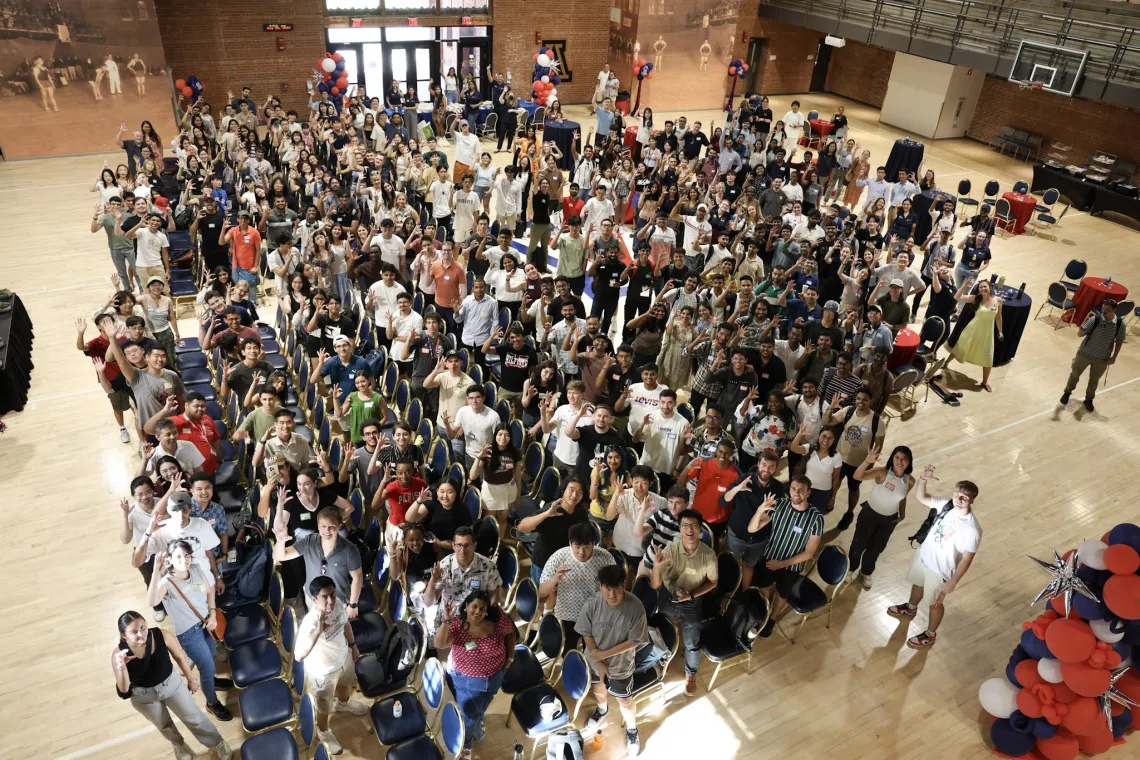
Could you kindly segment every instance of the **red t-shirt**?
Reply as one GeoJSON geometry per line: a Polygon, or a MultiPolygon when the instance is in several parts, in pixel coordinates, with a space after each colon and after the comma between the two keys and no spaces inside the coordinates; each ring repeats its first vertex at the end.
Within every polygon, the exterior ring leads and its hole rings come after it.
{"type": "MultiPolygon", "coordinates": [[[[85,355],[89,356],[93,361],[96,357],[101,358],[105,358],[109,345],[105,337],[100,336],[87,342],[84,351],[85,355]]],[[[113,383],[120,375],[120,370],[116,362],[112,361],[106,361],[104,373],[108,382],[113,383]]]]}
{"type": "Polygon", "coordinates": [[[398,481],[394,480],[388,484],[385,492],[389,514],[388,521],[391,525],[400,526],[407,522],[406,517],[407,508],[415,501],[419,494],[427,485],[424,480],[413,477],[408,487],[401,486],[398,481]]]}
{"type": "Polygon", "coordinates": [[[255,271],[255,265],[257,254],[262,241],[259,232],[251,226],[243,233],[240,228],[233,228],[226,234],[231,246],[231,260],[236,266],[249,271],[255,271]]]}
{"type": "Polygon", "coordinates": [[[699,511],[706,522],[713,524],[719,524],[728,521],[732,509],[718,504],[720,498],[739,478],[739,473],[735,465],[721,470],[715,458],[709,458],[690,468],[688,472],[689,479],[699,478],[693,504],[693,508],[699,511]]]}
{"type": "Polygon", "coordinates": [[[506,660],[506,650],[505,637],[510,634],[514,627],[507,614],[500,611],[498,620],[493,625],[491,634],[485,638],[476,638],[471,635],[458,615],[450,621],[448,630],[452,637],[451,656],[452,664],[458,672],[469,677],[488,678],[494,675],[502,669],[506,660]]]}
{"type": "Polygon", "coordinates": [[[571,199],[569,196],[561,199],[561,206],[563,214],[563,223],[566,224],[571,216],[580,216],[584,207],[584,201],[577,199],[571,199]]]}
{"type": "Polygon", "coordinates": [[[204,458],[203,469],[212,475],[216,472],[218,463],[212,444],[221,439],[213,420],[204,413],[197,422],[188,419],[184,413],[170,418],[178,428],[179,440],[192,442],[204,458]]]}

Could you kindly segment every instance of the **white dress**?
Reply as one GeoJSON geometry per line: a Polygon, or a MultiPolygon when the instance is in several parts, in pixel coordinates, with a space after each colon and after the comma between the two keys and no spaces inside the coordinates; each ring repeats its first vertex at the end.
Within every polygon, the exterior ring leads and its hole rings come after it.
{"type": "Polygon", "coordinates": [[[785,159],[790,162],[796,150],[798,143],[804,132],[804,127],[806,120],[802,112],[790,111],[784,115],[783,120],[785,128],[785,139],[783,145],[786,154],[785,159]]]}

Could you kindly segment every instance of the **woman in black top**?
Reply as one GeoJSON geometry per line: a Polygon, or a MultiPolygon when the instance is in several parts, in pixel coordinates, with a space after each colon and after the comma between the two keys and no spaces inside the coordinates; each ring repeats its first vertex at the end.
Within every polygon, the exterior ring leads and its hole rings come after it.
{"type": "Polygon", "coordinates": [[[451,552],[455,531],[458,527],[474,525],[471,514],[459,501],[459,485],[451,480],[444,480],[437,486],[434,498],[426,502],[413,502],[406,512],[406,519],[409,523],[416,522],[423,526],[425,531],[431,534],[434,543],[441,554],[451,552]]]}
{"type": "Polygon", "coordinates": [[[123,699],[130,699],[135,709],[153,723],[174,748],[175,756],[181,760],[191,760],[193,756],[171,716],[172,710],[199,742],[213,749],[219,760],[230,760],[231,750],[209,718],[195,703],[191,695],[201,687],[190,661],[173,633],[160,629],[149,629],[143,616],[133,610],[120,615],[118,622],[120,641],[112,653],[112,667],[118,696],[123,699]],[[186,682],[173,670],[176,663],[186,682]]]}

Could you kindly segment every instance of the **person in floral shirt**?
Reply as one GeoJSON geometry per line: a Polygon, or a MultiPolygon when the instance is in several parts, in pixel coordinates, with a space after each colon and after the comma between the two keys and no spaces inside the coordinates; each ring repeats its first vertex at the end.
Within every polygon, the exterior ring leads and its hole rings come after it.
{"type": "Polygon", "coordinates": [[[742,443],[740,455],[741,470],[746,471],[753,467],[761,453],[769,451],[781,457],[795,435],[798,427],[794,413],[787,406],[782,392],[778,390],[771,390],[767,397],[766,404],[762,406],[755,404],[756,390],[754,387],[745,398],[736,412],[736,423],[747,430],[742,443]]]}

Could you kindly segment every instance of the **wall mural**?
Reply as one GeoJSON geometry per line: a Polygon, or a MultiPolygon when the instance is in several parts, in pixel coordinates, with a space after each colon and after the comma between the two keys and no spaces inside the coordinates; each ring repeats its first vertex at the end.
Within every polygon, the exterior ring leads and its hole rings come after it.
{"type": "Polygon", "coordinates": [[[637,83],[632,70],[633,61],[641,59],[654,64],[653,78],[642,83],[641,103],[657,110],[722,108],[727,78],[725,74],[732,52],[740,0],[614,0],[611,12],[610,63],[620,80],[619,90],[635,95],[637,83]]]}
{"type": "Polygon", "coordinates": [[[7,159],[111,151],[120,125],[126,123],[128,140],[144,119],[151,121],[166,148],[176,133],[171,106],[171,92],[153,0],[0,0],[0,145],[7,159]]]}

